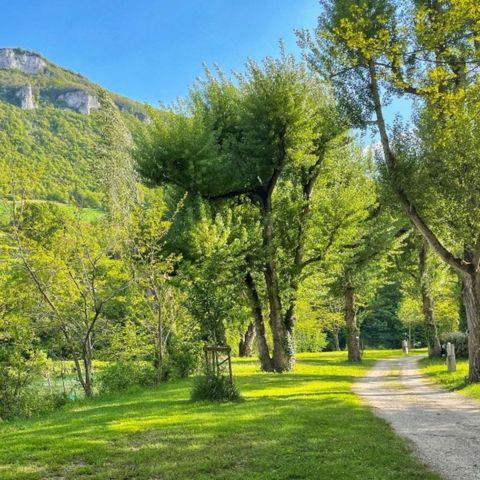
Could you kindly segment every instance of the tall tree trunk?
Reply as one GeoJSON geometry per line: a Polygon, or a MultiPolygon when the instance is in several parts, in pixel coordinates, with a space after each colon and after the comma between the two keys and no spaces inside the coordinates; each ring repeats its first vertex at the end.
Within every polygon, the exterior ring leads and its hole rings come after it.
{"type": "Polygon", "coordinates": [[[287,327],[284,320],[276,267],[276,263],[273,242],[273,219],[271,205],[271,196],[267,196],[262,209],[263,225],[262,233],[265,256],[264,274],[266,290],[269,304],[269,317],[273,340],[273,352],[272,361],[274,370],[278,372],[290,371],[293,367],[294,361],[294,353],[292,332],[291,328],[287,327]]]}
{"type": "Polygon", "coordinates": [[[463,297],[466,310],[468,329],[469,363],[469,373],[468,378],[469,382],[480,382],[480,271],[464,276],[463,283],[463,297]]]}
{"type": "Polygon", "coordinates": [[[441,356],[441,348],[433,308],[433,301],[431,293],[431,286],[428,278],[427,265],[427,258],[428,246],[425,241],[423,241],[419,251],[419,264],[420,286],[422,301],[422,308],[424,320],[424,324],[428,348],[428,354],[430,358],[441,356]]]}
{"type": "Polygon", "coordinates": [[[252,356],[253,346],[255,338],[255,327],[253,322],[250,322],[248,326],[246,331],[243,333],[239,343],[239,357],[248,357],[252,356]]]}
{"type": "Polygon", "coordinates": [[[273,367],[265,332],[265,324],[261,302],[258,294],[254,280],[250,272],[247,272],[245,278],[245,282],[252,312],[254,317],[255,332],[257,340],[257,346],[262,371],[273,371],[273,367]]]}
{"type": "Polygon", "coordinates": [[[273,340],[273,356],[272,358],[274,370],[278,372],[290,371],[293,367],[294,361],[294,356],[293,339],[291,330],[286,327],[282,312],[282,307],[277,280],[275,264],[273,261],[267,261],[264,272],[266,284],[267,294],[269,300],[270,314],[270,322],[273,340]]]}
{"type": "Polygon", "coordinates": [[[352,286],[348,286],[345,290],[345,315],[347,335],[348,361],[353,362],[361,362],[360,338],[359,337],[360,332],[357,323],[355,300],[355,291],[352,286]]]}

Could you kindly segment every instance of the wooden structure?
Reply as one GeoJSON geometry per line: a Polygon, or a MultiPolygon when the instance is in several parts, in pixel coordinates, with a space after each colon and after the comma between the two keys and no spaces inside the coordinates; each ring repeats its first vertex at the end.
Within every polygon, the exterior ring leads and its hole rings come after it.
{"type": "Polygon", "coordinates": [[[218,377],[224,375],[229,377],[231,382],[233,381],[231,362],[231,348],[227,346],[215,346],[217,345],[209,346],[208,345],[204,347],[205,363],[207,375],[210,375],[218,377]]]}

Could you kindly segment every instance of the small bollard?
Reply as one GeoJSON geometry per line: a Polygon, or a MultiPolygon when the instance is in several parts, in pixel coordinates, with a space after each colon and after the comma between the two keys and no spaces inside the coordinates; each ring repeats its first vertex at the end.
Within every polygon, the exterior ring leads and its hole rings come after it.
{"type": "Polygon", "coordinates": [[[402,342],[402,350],[405,355],[407,355],[409,354],[409,350],[408,341],[404,339],[402,342]]]}
{"type": "Polygon", "coordinates": [[[447,353],[447,362],[448,372],[455,372],[456,370],[455,346],[455,345],[449,342],[448,341],[446,349],[447,353]]]}

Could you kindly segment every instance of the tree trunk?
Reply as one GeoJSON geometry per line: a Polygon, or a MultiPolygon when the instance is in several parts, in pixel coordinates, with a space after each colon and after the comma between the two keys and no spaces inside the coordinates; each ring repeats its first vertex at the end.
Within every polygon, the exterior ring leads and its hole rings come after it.
{"type": "Polygon", "coordinates": [[[331,331],[334,342],[334,348],[336,351],[340,351],[339,331],[339,329],[335,327],[331,330],[331,331]]]}
{"type": "Polygon", "coordinates": [[[273,219],[271,205],[271,193],[264,201],[263,207],[261,211],[262,215],[263,225],[262,231],[263,245],[265,252],[264,274],[266,290],[269,304],[269,317],[273,340],[273,354],[272,361],[273,367],[276,372],[283,372],[292,370],[294,362],[294,353],[292,333],[291,328],[286,325],[283,315],[282,305],[277,275],[273,241],[273,219]]]}
{"type": "Polygon", "coordinates": [[[348,361],[353,362],[361,362],[361,353],[360,346],[359,329],[357,325],[355,298],[355,291],[352,286],[348,286],[345,291],[345,315],[347,335],[348,361]]]}
{"type": "Polygon", "coordinates": [[[428,354],[430,358],[437,357],[441,357],[441,348],[433,308],[433,300],[431,294],[430,283],[428,279],[427,264],[427,258],[428,246],[425,241],[423,241],[419,251],[419,264],[420,286],[422,301],[422,307],[426,337],[428,348],[428,354]]]}
{"type": "Polygon", "coordinates": [[[466,311],[468,328],[469,365],[469,370],[468,381],[472,383],[480,381],[480,273],[476,272],[464,276],[463,283],[463,298],[466,311]]]}
{"type": "Polygon", "coordinates": [[[85,340],[83,352],[84,374],[84,381],[83,386],[86,397],[93,397],[92,366],[92,351],[91,334],[88,334],[85,340]]]}
{"type": "Polygon", "coordinates": [[[294,362],[294,353],[292,333],[285,325],[282,312],[282,308],[277,281],[275,266],[274,261],[267,261],[264,274],[265,276],[266,286],[270,309],[270,322],[273,339],[273,367],[276,372],[283,372],[292,370],[294,362]]]}
{"type": "Polygon", "coordinates": [[[257,340],[257,347],[262,371],[273,371],[273,367],[265,332],[265,324],[261,302],[256,288],[254,280],[250,272],[247,272],[245,278],[245,282],[252,312],[254,317],[255,332],[257,340]]]}
{"type": "Polygon", "coordinates": [[[250,322],[248,326],[246,331],[243,333],[239,343],[239,357],[252,357],[253,346],[255,338],[255,327],[253,322],[250,322]]]}

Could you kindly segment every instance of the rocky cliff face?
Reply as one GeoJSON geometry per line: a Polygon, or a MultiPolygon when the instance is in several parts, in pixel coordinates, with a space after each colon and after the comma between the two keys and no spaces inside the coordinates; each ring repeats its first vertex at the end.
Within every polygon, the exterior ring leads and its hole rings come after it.
{"type": "Polygon", "coordinates": [[[79,113],[86,114],[90,114],[94,110],[100,108],[100,105],[96,96],[86,91],[82,90],[73,90],[61,94],[57,99],[68,108],[73,110],[79,113]]]}
{"type": "Polygon", "coordinates": [[[47,66],[46,61],[39,56],[31,52],[18,49],[2,48],[0,51],[0,69],[13,69],[21,71],[28,74],[35,74],[44,72],[47,66]]]}
{"type": "MultiPolygon", "coordinates": [[[[85,77],[54,64],[36,53],[17,48],[0,48],[0,102],[6,102],[26,110],[51,106],[58,108],[71,110],[80,114],[88,115],[100,108],[99,102],[95,93],[99,87],[85,77]]],[[[141,121],[148,123],[149,119],[144,109],[140,104],[124,97],[110,93],[112,99],[119,109],[126,114],[134,116],[141,121]]]]}
{"type": "Polygon", "coordinates": [[[25,110],[31,110],[35,108],[35,104],[32,87],[30,84],[19,88],[15,93],[15,97],[18,101],[18,106],[25,110]]]}

